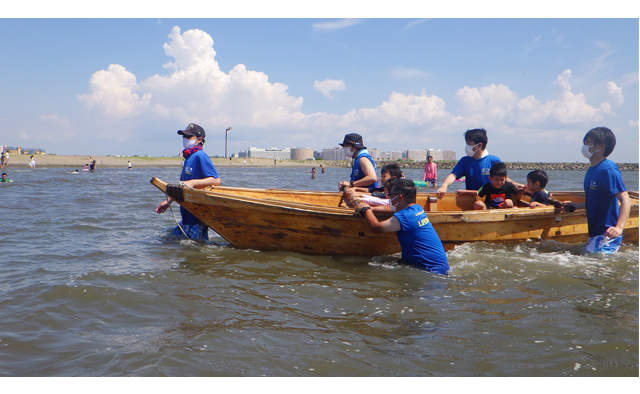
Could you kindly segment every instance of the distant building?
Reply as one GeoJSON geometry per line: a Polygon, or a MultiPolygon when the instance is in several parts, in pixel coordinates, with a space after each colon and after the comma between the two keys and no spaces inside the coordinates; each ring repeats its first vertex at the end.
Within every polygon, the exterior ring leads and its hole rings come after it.
{"type": "Polygon", "coordinates": [[[434,161],[442,161],[440,160],[455,161],[456,159],[456,155],[454,151],[443,151],[439,149],[428,149],[427,152],[427,156],[432,156],[434,161]]]}
{"type": "Polygon", "coordinates": [[[314,159],[314,154],[313,150],[307,147],[305,148],[292,148],[291,151],[291,159],[294,160],[310,160],[314,159]]]}
{"type": "Polygon", "coordinates": [[[397,151],[389,151],[387,152],[380,152],[379,155],[379,160],[385,160],[394,161],[403,159],[403,152],[397,151]]]}
{"type": "Polygon", "coordinates": [[[403,159],[409,161],[425,161],[427,156],[427,150],[406,150],[403,154],[403,159]]]}
{"type": "Polygon", "coordinates": [[[344,152],[343,148],[333,148],[331,149],[323,149],[322,154],[322,159],[325,160],[347,160],[347,158],[344,152]]]}
{"type": "Polygon", "coordinates": [[[291,159],[291,149],[289,148],[280,149],[275,147],[265,149],[254,147],[250,147],[248,150],[248,157],[255,158],[267,158],[272,159],[287,160],[291,159]]]}

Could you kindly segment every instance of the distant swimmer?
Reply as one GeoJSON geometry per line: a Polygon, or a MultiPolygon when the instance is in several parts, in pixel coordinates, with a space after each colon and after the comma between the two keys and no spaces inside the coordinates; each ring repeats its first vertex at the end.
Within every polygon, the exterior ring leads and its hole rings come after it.
{"type": "Polygon", "coordinates": [[[79,171],[77,169],[73,172],[71,173],[73,174],[79,174],[79,171]]]}
{"type": "Polygon", "coordinates": [[[2,180],[1,178],[0,183],[8,183],[13,182],[13,180],[7,179],[7,174],[5,173],[2,174],[2,180]]]}

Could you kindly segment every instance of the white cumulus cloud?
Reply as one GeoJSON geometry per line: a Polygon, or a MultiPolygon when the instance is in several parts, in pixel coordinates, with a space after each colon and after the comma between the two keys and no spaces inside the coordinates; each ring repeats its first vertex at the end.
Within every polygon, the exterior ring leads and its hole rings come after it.
{"type": "Polygon", "coordinates": [[[90,80],[90,87],[91,93],[78,96],[79,101],[89,108],[97,107],[108,115],[120,118],[135,116],[140,114],[147,106],[151,97],[151,94],[145,94],[141,97],[135,92],[138,88],[135,75],[127,71],[123,66],[116,64],[111,64],[107,70],[100,70],[93,74],[90,80]]]}
{"type": "Polygon", "coordinates": [[[332,91],[344,91],[346,87],[343,80],[339,80],[325,79],[327,80],[320,81],[316,80],[313,85],[316,90],[321,92],[326,98],[333,99],[332,91]]]}
{"type": "Polygon", "coordinates": [[[622,88],[617,86],[614,82],[611,81],[607,83],[607,88],[611,102],[613,105],[620,106],[624,103],[624,97],[622,93],[622,88]]]}

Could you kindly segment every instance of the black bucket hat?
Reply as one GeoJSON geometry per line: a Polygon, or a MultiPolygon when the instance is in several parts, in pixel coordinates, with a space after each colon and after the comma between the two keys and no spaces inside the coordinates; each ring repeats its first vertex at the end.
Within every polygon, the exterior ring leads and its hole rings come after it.
{"type": "Polygon", "coordinates": [[[346,144],[350,144],[354,146],[359,149],[364,149],[367,147],[363,145],[363,140],[362,136],[356,133],[345,134],[344,141],[339,145],[343,146],[346,144]]]}

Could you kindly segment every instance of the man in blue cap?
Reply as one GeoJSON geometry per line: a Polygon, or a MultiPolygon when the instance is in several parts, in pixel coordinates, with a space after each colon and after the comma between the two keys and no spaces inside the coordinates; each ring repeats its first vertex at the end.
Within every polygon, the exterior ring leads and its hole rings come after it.
{"type": "Polygon", "coordinates": [[[370,192],[376,187],[377,177],[374,160],[363,144],[363,140],[361,135],[354,133],[345,135],[343,143],[339,144],[343,147],[345,155],[354,159],[352,167],[352,171],[350,177],[350,181],[344,181],[339,183],[339,191],[349,187],[364,187],[368,188],[370,192]]]}
{"type": "MultiPolygon", "coordinates": [[[[182,172],[180,179],[180,186],[197,189],[202,189],[209,186],[217,186],[221,183],[220,178],[209,156],[202,151],[205,140],[205,132],[203,128],[196,124],[192,123],[184,130],[179,130],[177,133],[183,137],[183,145],[184,149],[182,154],[185,159],[182,172]]],[[[183,236],[185,233],[189,238],[199,240],[208,240],[208,227],[192,214],[182,207],[180,209],[182,220],[180,225],[173,229],[172,234],[176,236],[183,236]]],[[[156,211],[159,214],[164,213],[173,200],[169,199],[163,201],[157,206],[156,211]]]]}

